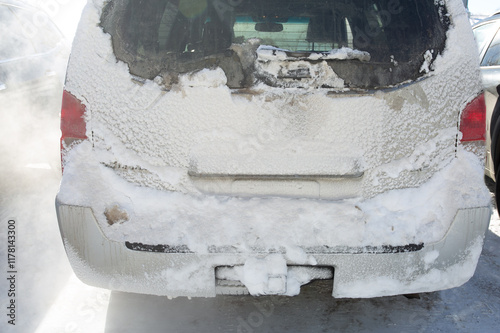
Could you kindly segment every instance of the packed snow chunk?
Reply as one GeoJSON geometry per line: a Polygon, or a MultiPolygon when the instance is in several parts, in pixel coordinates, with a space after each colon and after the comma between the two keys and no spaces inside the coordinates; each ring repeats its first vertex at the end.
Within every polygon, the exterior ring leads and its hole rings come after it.
{"type": "Polygon", "coordinates": [[[302,247],[290,245],[286,247],[286,258],[290,261],[296,263],[294,264],[312,265],[316,265],[317,263],[316,259],[312,256],[306,253],[302,247]]]}
{"type": "Polygon", "coordinates": [[[420,69],[420,72],[425,72],[426,74],[430,72],[432,69],[433,54],[433,50],[427,50],[425,54],[424,55],[424,61],[420,69]]]}
{"type": "MultiPolygon", "coordinates": [[[[352,49],[347,47],[343,47],[339,49],[333,49],[327,52],[313,52],[306,56],[301,57],[302,52],[295,52],[266,45],[260,45],[256,52],[260,61],[272,61],[281,60],[279,61],[292,60],[305,59],[314,61],[319,60],[359,60],[365,62],[370,61],[371,56],[368,52],[352,49]],[[293,56],[288,54],[293,53],[293,56]]],[[[310,52],[303,52],[305,54],[310,52]]]]}
{"type": "Polygon", "coordinates": [[[371,55],[367,52],[358,50],[354,50],[347,47],[343,47],[339,49],[333,49],[328,52],[324,53],[313,53],[307,58],[310,60],[358,60],[364,62],[369,62],[371,59],[371,55]]]}
{"type": "MultiPolygon", "coordinates": [[[[324,267],[302,266],[293,266],[287,267],[287,263],[282,254],[271,254],[263,258],[248,258],[243,266],[238,266],[222,270],[218,273],[218,278],[229,280],[239,280],[245,285],[251,295],[279,295],[294,296],[299,294],[301,286],[317,279],[333,279],[333,269],[324,267]]],[[[310,258],[309,261],[316,263],[315,258],[310,258]]]]}
{"type": "Polygon", "coordinates": [[[258,258],[251,258],[246,261],[243,267],[242,276],[240,276],[240,280],[248,289],[251,295],[261,295],[284,294],[286,291],[286,284],[287,266],[286,261],[281,254],[271,254],[262,259],[258,258]]]}
{"type": "Polygon", "coordinates": [[[259,60],[264,61],[278,60],[283,61],[288,59],[288,56],[286,52],[291,52],[288,50],[282,49],[267,45],[260,45],[257,50],[257,53],[259,60]]]}

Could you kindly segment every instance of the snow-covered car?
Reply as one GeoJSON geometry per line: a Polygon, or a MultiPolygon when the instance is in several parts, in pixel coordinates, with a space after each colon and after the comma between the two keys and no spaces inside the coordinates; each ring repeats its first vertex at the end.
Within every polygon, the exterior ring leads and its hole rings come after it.
{"type": "Polygon", "coordinates": [[[487,176],[494,180],[496,179],[495,174],[500,164],[500,145],[497,144],[500,140],[500,118],[493,114],[494,107],[499,95],[496,87],[500,84],[500,13],[497,13],[473,26],[473,30],[480,55],[480,63],[485,92],[485,100],[487,112],[486,116],[487,122],[486,149],[486,165],[485,172],[487,176]]]}
{"type": "Polygon", "coordinates": [[[484,164],[470,149],[484,146],[485,116],[477,51],[469,47],[474,39],[462,0],[299,0],[206,0],[184,1],[90,0],[80,21],[68,67],[61,120],[64,171],[56,205],[62,237],[75,274],[85,283],[114,290],[172,296],[214,296],[218,294],[297,295],[301,286],[315,279],[331,280],[333,297],[366,297],[434,291],[463,285],[474,273],[490,218],[490,195],[483,182],[484,164]]]}

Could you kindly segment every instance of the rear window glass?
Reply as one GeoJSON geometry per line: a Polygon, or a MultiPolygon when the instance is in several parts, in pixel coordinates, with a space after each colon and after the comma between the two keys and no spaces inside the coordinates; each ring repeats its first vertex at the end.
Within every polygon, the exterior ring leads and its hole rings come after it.
{"type": "MultiPolygon", "coordinates": [[[[433,0],[219,0],[110,0],[102,13],[102,25],[104,30],[112,35],[115,54],[119,59],[128,63],[132,74],[145,78],[153,78],[162,72],[181,73],[209,67],[220,66],[231,77],[231,69],[249,76],[252,71],[240,55],[234,55],[231,51],[235,45],[257,40],[259,44],[286,50],[298,54],[320,53],[342,48],[364,51],[371,55],[367,64],[357,60],[350,60],[341,65],[334,65],[340,60],[328,60],[329,64],[344,78],[349,85],[365,88],[391,85],[417,78],[426,53],[430,50],[434,58],[444,49],[446,30],[449,24],[445,7],[433,0]],[[362,78],[360,72],[372,71],[371,78],[362,78]]],[[[232,83],[237,89],[255,82],[255,78],[248,80],[239,80],[232,83]]]]}

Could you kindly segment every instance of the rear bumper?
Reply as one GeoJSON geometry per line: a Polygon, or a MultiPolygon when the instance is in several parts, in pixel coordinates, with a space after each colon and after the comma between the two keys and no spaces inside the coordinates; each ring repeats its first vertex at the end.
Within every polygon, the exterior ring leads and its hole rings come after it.
{"type": "MultiPolygon", "coordinates": [[[[59,225],[69,259],[75,273],[82,281],[90,285],[121,291],[170,296],[214,297],[218,292],[215,272],[217,267],[243,265],[248,258],[266,256],[259,254],[237,253],[219,253],[207,254],[185,253],[165,253],[138,251],[127,248],[126,244],[109,240],[104,236],[90,208],[65,205],[56,202],[59,225]]],[[[439,242],[432,244],[426,244],[419,251],[396,253],[344,253],[312,254],[319,266],[333,267],[334,271],[332,296],[340,298],[374,297],[410,293],[428,292],[460,286],[469,280],[474,273],[482,248],[484,235],[488,227],[491,212],[488,207],[459,210],[445,237],[439,242]]],[[[287,261],[287,265],[291,266],[297,263],[287,261]]]]}

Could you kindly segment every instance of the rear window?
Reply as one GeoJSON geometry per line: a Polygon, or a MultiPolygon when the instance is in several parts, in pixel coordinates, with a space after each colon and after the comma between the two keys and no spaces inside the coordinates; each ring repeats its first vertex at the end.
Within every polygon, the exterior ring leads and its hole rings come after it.
{"type": "Polygon", "coordinates": [[[228,86],[235,88],[246,88],[258,81],[248,57],[255,57],[255,48],[246,48],[242,55],[239,45],[265,45],[284,50],[292,57],[320,61],[309,55],[325,53],[340,49],[363,51],[371,56],[367,59],[348,58],[325,60],[349,87],[370,88],[384,87],[415,79],[425,74],[421,69],[426,54],[435,58],[444,48],[446,32],[449,24],[446,10],[441,1],[426,0],[234,0],[116,0],[108,2],[102,14],[101,23],[105,31],[111,34],[115,55],[129,65],[131,74],[150,79],[160,75],[176,79],[175,75],[205,68],[221,67],[228,77],[228,86]]]}

